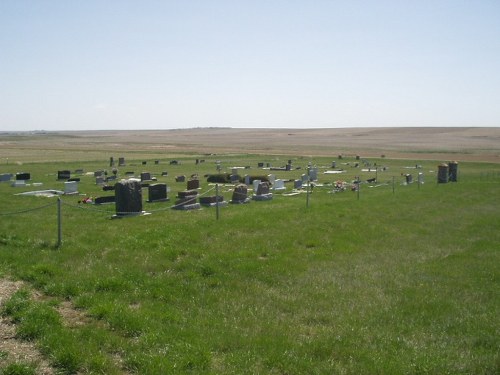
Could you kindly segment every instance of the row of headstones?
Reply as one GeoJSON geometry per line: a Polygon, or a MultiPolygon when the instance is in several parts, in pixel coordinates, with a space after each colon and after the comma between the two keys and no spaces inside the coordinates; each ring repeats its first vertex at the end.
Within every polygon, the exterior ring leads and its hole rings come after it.
{"type": "MultiPolygon", "coordinates": [[[[115,194],[114,199],[116,211],[116,216],[135,215],[142,213],[142,187],[139,181],[135,180],[123,180],[115,185],[115,194]]],[[[200,204],[212,206],[224,204],[223,196],[219,195],[203,197],[199,197],[199,203],[197,202],[198,198],[198,190],[188,190],[186,191],[178,192],[178,198],[173,208],[187,210],[200,208],[200,204]]],[[[167,188],[166,184],[154,184],[149,186],[149,202],[167,201],[167,188]]],[[[241,184],[236,186],[233,192],[231,203],[245,203],[249,202],[247,185],[241,184]]],[[[259,182],[256,193],[252,198],[255,200],[268,200],[272,199],[268,182],[259,182]]],[[[96,199],[96,203],[105,203],[103,202],[96,199]]],[[[111,201],[110,196],[107,201],[111,201]]]]}

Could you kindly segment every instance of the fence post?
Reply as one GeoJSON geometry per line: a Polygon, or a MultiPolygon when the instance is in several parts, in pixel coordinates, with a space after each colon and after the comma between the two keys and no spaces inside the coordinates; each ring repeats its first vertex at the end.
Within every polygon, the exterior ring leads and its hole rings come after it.
{"type": "Polygon", "coordinates": [[[216,191],[216,200],[215,198],[216,204],[216,220],[219,220],[219,201],[218,203],[219,189],[218,184],[217,182],[215,187],[216,191]]]}
{"type": "Polygon", "coordinates": [[[62,227],[61,208],[61,199],[62,198],[58,197],[57,204],[58,222],[58,239],[57,246],[58,248],[61,247],[62,243],[62,227]]]}

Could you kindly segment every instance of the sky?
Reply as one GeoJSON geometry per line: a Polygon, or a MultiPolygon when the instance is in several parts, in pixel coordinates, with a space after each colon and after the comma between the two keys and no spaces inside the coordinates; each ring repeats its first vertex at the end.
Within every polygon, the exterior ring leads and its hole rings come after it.
{"type": "Polygon", "coordinates": [[[433,126],[500,126],[500,0],[494,0],[344,0],[186,0],[170,1],[84,0],[0,0],[0,131],[69,130],[161,129],[205,127],[264,128],[315,128],[433,126]]]}

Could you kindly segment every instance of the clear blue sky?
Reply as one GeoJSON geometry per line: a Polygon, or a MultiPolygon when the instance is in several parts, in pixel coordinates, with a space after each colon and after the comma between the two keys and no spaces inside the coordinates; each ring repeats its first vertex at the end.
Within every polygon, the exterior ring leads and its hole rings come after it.
{"type": "Polygon", "coordinates": [[[202,0],[154,1],[98,0],[1,0],[0,5],[0,130],[34,130],[151,129],[218,126],[292,128],[382,126],[500,126],[500,0],[386,0],[361,1],[309,0],[202,0]]]}

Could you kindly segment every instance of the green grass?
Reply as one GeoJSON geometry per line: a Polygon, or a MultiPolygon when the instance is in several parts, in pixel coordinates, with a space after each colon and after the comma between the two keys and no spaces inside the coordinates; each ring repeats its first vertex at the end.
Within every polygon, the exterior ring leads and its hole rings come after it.
{"type": "MultiPolygon", "coordinates": [[[[252,165],[245,173],[262,174],[255,164],[272,158],[252,155],[231,155],[228,162],[219,155],[197,167],[189,157],[179,166],[147,166],[154,174],[167,169],[170,176],[158,179],[171,186],[170,202],[143,205],[152,215],[111,221],[115,206],[78,206],[78,197],[64,196],[62,210],[63,246],[57,249],[57,214],[55,204],[35,211],[0,218],[0,273],[21,279],[50,298],[43,302],[32,301],[26,291],[15,295],[3,309],[18,322],[18,336],[36,341],[49,360],[64,373],[120,373],[120,367],[137,374],[179,373],[220,374],[493,374],[500,372],[499,270],[500,216],[500,178],[497,164],[459,163],[459,183],[439,184],[435,183],[437,161],[370,160],[389,167],[377,177],[388,185],[370,188],[363,183],[359,197],[350,191],[331,195],[331,187],[315,188],[306,208],[306,195],[286,197],[276,194],[272,201],[222,207],[218,221],[213,208],[187,212],[169,210],[176,192],[186,187],[173,181],[176,174],[215,173],[215,158],[222,158],[223,165],[252,165]],[[56,304],[67,299],[91,319],[82,326],[67,327],[55,311],[56,304]],[[426,184],[402,186],[401,173],[418,173],[403,167],[422,163],[426,184]],[[394,175],[396,183],[394,194],[391,183],[394,175]]],[[[2,184],[0,198],[4,213],[46,205],[54,198],[12,196],[14,188],[2,184]]],[[[22,168],[37,173],[46,188],[59,186],[50,171],[75,168],[77,164],[67,165],[32,164],[22,168]]],[[[346,175],[320,175],[320,183],[374,176],[346,165],[346,175]]],[[[299,178],[310,159],[293,159],[303,169],[276,173],[281,178],[299,178]]],[[[79,189],[89,195],[100,194],[91,177],[84,176],[79,189]]],[[[104,167],[94,162],[82,162],[77,165],[92,170],[104,167]]],[[[330,166],[331,158],[312,160],[319,165],[330,166]]],[[[273,163],[286,162],[290,157],[284,156],[273,163]]],[[[211,188],[203,182],[201,192],[211,188]]]]}

